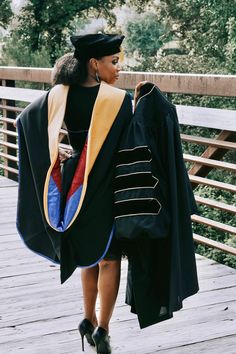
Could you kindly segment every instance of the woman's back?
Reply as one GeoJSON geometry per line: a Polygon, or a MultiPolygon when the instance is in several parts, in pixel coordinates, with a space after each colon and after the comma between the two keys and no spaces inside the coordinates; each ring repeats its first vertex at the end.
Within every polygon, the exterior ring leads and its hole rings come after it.
{"type": "Polygon", "coordinates": [[[74,150],[82,151],[87,135],[90,124],[93,108],[99,89],[100,85],[90,86],[92,87],[87,87],[79,85],[71,85],[68,93],[66,109],[64,120],[66,127],[68,131],[70,143],[74,150]]]}

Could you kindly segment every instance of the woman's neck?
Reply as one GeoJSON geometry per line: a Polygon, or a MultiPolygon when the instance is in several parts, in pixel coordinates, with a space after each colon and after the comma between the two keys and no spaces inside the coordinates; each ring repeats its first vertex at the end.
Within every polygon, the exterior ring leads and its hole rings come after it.
{"type": "Polygon", "coordinates": [[[95,77],[90,74],[89,74],[87,78],[83,83],[81,86],[88,87],[97,86],[99,84],[96,79],[95,77]]]}

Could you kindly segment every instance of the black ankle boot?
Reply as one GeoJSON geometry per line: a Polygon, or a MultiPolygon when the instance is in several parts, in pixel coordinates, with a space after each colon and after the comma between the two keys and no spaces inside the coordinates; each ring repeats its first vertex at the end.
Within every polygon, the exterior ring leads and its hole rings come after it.
{"type": "Polygon", "coordinates": [[[82,351],[84,351],[84,336],[86,337],[87,341],[90,345],[95,346],[94,342],[92,338],[92,334],[94,331],[94,327],[90,321],[86,319],[85,319],[79,324],[78,329],[80,333],[82,342],[82,351]]]}
{"type": "Polygon", "coordinates": [[[97,327],[94,331],[92,335],[92,338],[95,344],[97,354],[110,354],[111,352],[110,340],[106,330],[105,329],[101,327],[97,327]]]}

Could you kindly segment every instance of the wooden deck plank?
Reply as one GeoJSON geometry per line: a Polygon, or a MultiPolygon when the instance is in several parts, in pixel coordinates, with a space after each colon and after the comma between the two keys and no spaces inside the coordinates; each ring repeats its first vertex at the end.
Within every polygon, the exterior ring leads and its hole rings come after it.
{"type": "MultiPolygon", "coordinates": [[[[127,310],[123,307],[117,307],[114,314],[111,327],[111,334],[114,354],[127,353],[140,354],[156,352],[166,349],[170,349],[213,339],[231,335],[235,335],[235,329],[232,324],[235,313],[235,304],[231,306],[231,311],[227,310],[222,306],[207,308],[194,309],[192,312],[182,310],[181,315],[177,313],[174,319],[164,322],[141,331],[138,327],[137,322],[133,315],[129,316],[125,321],[121,319],[127,313],[120,313],[121,308],[127,310]],[[210,321],[211,327],[208,326],[210,321]],[[138,338],[143,340],[136,340],[138,338]],[[187,329],[186,322],[188,323],[187,329]]],[[[52,349],[61,353],[59,343],[67,338],[69,346],[67,347],[68,353],[76,353],[73,343],[78,349],[80,345],[80,339],[76,327],[80,316],[72,314],[71,316],[63,316],[52,319],[39,321],[35,321],[17,326],[1,332],[4,339],[0,346],[10,348],[16,345],[30,349],[30,344],[33,343],[33,353],[43,353],[47,344],[52,349]],[[70,339],[71,335],[74,337],[72,344],[70,339]],[[51,337],[51,341],[47,340],[51,337]]]]}
{"type": "MultiPolygon", "coordinates": [[[[17,188],[0,178],[0,197],[1,203],[10,193],[11,201],[6,208],[0,208],[0,245],[1,249],[0,272],[0,354],[74,354],[81,353],[81,340],[76,326],[82,317],[82,294],[79,269],[65,284],[60,285],[59,276],[59,267],[40,257],[26,248],[21,240],[15,228],[15,213],[17,188]]],[[[171,354],[190,353],[221,354],[224,347],[224,354],[235,354],[236,338],[236,302],[235,298],[236,286],[236,270],[220,264],[204,257],[196,255],[200,289],[199,293],[185,300],[183,309],[175,313],[173,318],[140,331],[136,316],[131,313],[129,308],[125,303],[125,292],[127,265],[126,260],[122,261],[122,268],[121,285],[117,302],[111,324],[111,341],[114,354],[149,354],[156,353],[171,354]]],[[[86,344],[85,354],[95,354],[94,350],[86,344]]]]}
{"type": "Polygon", "coordinates": [[[219,348],[223,348],[223,350],[224,354],[231,354],[235,352],[236,344],[236,335],[229,335],[227,336],[218,338],[206,341],[199,342],[195,344],[186,345],[179,348],[175,348],[171,350],[170,349],[164,350],[161,352],[164,354],[168,353],[169,354],[190,354],[188,353],[195,354],[206,353],[207,351],[207,354],[214,354],[219,352],[219,348]]]}

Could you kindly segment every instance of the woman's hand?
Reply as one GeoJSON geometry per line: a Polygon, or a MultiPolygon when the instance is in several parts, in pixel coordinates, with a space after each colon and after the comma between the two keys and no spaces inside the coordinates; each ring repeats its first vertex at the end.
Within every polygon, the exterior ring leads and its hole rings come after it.
{"type": "Polygon", "coordinates": [[[61,163],[63,163],[71,157],[71,155],[72,155],[70,150],[66,150],[61,148],[59,148],[59,159],[61,163]]]}
{"type": "Polygon", "coordinates": [[[12,124],[13,124],[13,125],[16,129],[17,125],[17,119],[15,119],[12,124]]]}
{"type": "Polygon", "coordinates": [[[147,83],[149,81],[142,81],[138,83],[135,88],[134,99],[134,110],[136,107],[137,101],[140,94],[141,87],[147,83]]]}

